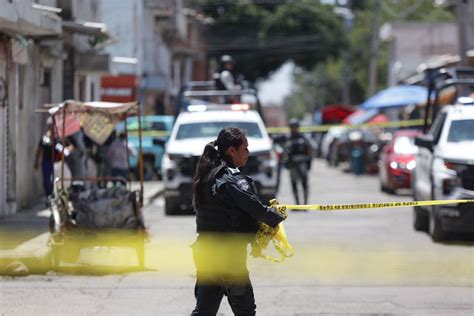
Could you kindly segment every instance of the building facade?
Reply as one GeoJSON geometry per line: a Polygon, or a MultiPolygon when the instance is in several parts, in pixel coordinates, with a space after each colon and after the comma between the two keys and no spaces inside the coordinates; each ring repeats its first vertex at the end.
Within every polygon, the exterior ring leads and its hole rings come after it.
{"type": "Polygon", "coordinates": [[[36,148],[43,130],[46,116],[35,112],[45,103],[57,102],[62,99],[62,65],[61,44],[58,40],[61,33],[61,20],[54,11],[49,10],[46,6],[51,5],[50,1],[14,1],[0,0],[0,69],[0,216],[7,215],[14,213],[20,208],[30,207],[41,193],[41,174],[33,168],[34,156],[36,148]]]}
{"type": "Polygon", "coordinates": [[[107,94],[103,100],[114,99],[110,94],[131,94],[129,87],[121,86],[114,90],[110,88],[110,82],[115,76],[116,82],[130,82],[130,76],[136,76],[136,94],[143,107],[146,114],[171,114],[173,110],[173,105],[174,98],[183,83],[195,79],[205,80],[209,77],[207,71],[207,49],[205,33],[207,20],[193,11],[185,8],[181,0],[143,0],[139,1],[129,0],[124,0],[119,3],[113,0],[104,0],[100,2],[103,20],[118,40],[106,49],[112,57],[112,70],[102,91],[107,94]]]}
{"type": "Polygon", "coordinates": [[[50,0],[22,1],[0,0],[0,175],[0,216],[12,214],[19,209],[28,208],[38,203],[39,198],[44,194],[41,184],[41,170],[34,170],[35,154],[41,135],[45,132],[47,113],[40,111],[45,104],[58,103],[66,99],[75,99],[87,101],[97,99],[99,94],[101,74],[110,72],[108,56],[100,52],[110,39],[105,26],[100,21],[97,0],[50,0]]]}

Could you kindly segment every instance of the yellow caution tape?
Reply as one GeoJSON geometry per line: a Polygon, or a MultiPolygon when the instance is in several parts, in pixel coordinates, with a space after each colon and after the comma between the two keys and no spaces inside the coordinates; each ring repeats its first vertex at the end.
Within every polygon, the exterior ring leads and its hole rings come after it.
{"type": "MultiPolygon", "coordinates": [[[[273,262],[281,262],[285,259],[294,255],[294,249],[289,242],[286,233],[283,223],[281,223],[275,228],[271,227],[265,223],[259,222],[259,229],[252,244],[251,256],[256,257],[260,257],[273,262]],[[271,241],[275,248],[280,255],[280,258],[275,258],[264,254],[263,252],[268,246],[271,241]]],[[[280,205],[276,199],[270,200],[270,207],[274,207],[279,212],[286,217],[286,210],[304,210],[327,211],[343,211],[382,208],[389,208],[406,207],[439,205],[469,203],[474,203],[474,200],[439,200],[417,201],[386,202],[372,203],[340,204],[324,204],[302,205],[280,205]]]]}
{"type": "MultiPolygon", "coordinates": [[[[260,257],[273,262],[282,262],[285,258],[293,256],[294,250],[287,238],[285,229],[283,223],[279,223],[277,227],[274,228],[262,222],[259,222],[259,229],[252,244],[252,248],[251,255],[256,258],[260,257]],[[280,258],[275,258],[264,254],[263,252],[267,247],[271,240],[276,250],[280,254],[280,258]]],[[[285,206],[279,205],[276,199],[272,199],[269,206],[274,208],[286,218],[287,215],[285,206]]]]}
{"type": "MultiPolygon", "coordinates": [[[[424,119],[418,119],[414,120],[409,120],[386,122],[372,123],[360,124],[356,125],[342,124],[322,125],[306,126],[302,126],[298,129],[303,133],[310,132],[323,132],[327,131],[333,127],[344,127],[349,129],[362,128],[377,127],[381,128],[400,127],[407,127],[420,126],[424,125],[424,119]]],[[[271,134],[274,133],[287,133],[291,130],[287,127],[268,127],[267,132],[271,134]]]]}
{"type": "Polygon", "coordinates": [[[404,207],[421,206],[444,205],[449,204],[474,203],[474,200],[429,200],[427,201],[412,201],[390,202],[368,203],[344,204],[325,204],[303,205],[284,205],[286,209],[297,210],[304,210],[327,211],[336,211],[359,210],[363,209],[384,208],[391,208],[404,207]]]}
{"type": "MultiPolygon", "coordinates": [[[[400,127],[407,127],[420,126],[424,125],[424,119],[417,119],[415,120],[408,120],[388,122],[372,123],[360,124],[356,125],[342,124],[318,125],[308,126],[302,126],[298,129],[303,133],[316,132],[324,132],[328,130],[333,127],[344,127],[349,129],[377,127],[381,128],[400,127]]],[[[170,131],[153,131],[142,131],[142,137],[166,137],[170,136],[170,131]]],[[[266,129],[269,134],[280,133],[289,133],[290,130],[289,127],[267,127],[266,129]]],[[[127,135],[133,136],[137,136],[139,131],[129,131],[127,135]]]]}
{"type": "MultiPolygon", "coordinates": [[[[169,131],[160,131],[154,130],[156,131],[143,131],[142,133],[142,137],[167,137],[171,134],[170,133],[169,131]]],[[[138,131],[128,131],[128,135],[131,136],[138,136],[138,131]]]]}

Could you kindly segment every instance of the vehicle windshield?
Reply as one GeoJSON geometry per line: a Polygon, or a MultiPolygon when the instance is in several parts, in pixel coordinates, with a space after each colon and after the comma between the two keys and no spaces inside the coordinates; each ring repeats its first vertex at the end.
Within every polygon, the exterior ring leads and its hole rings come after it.
{"type": "Polygon", "coordinates": [[[217,137],[218,134],[223,128],[232,126],[243,129],[247,133],[247,137],[256,138],[263,138],[261,131],[257,123],[245,122],[202,122],[198,123],[184,124],[179,127],[176,137],[177,140],[180,140],[194,138],[217,137]]]}
{"type": "Polygon", "coordinates": [[[472,131],[474,127],[474,120],[454,120],[456,121],[452,121],[449,132],[447,142],[451,142],[474,141],[474,134],[472,131]]]}
{"type": "Polygon", "coordinates": [[[414,143],[414,138],[412,137],[404,136],[400,136],[395,140],[394,147],[394,152],[397,154],[415,154],[418,152],[418,148],[414,143]]]}

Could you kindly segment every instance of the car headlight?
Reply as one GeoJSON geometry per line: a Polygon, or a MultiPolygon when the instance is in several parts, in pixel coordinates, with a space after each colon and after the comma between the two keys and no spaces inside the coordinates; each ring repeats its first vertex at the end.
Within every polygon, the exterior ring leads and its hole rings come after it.
{"type": "Polygon", "coordinates": [[[180,156],[171,154],[165,154],[163,157],[162,167],[166,170],[177,169],[177,167],[181,158],[180,156]]]}
{"type": "Polygon", "coordinates": [[[393,169],[414,170],[412,169],[414,169],[416,165],[416,161],[414,160],[412,160],[407,163],[393,161],[390,163],[390,167],[393,169]]]}

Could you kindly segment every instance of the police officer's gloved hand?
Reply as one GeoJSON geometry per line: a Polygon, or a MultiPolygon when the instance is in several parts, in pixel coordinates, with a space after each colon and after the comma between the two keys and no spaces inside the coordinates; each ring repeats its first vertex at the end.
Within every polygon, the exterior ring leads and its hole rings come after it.
{"type": "Polygon", "coordinates": [[[288,216],[288,212],[287,214],[286,206],[284,205],[279,205],[275,208],[277,208],[277,212],[281,214],[284,218],[285,220],[288,216]]]}
{"type": "Polygon", "coordinates": [[[275,199],[271,199],[270,202],[269,208],[275,213],[279,215],[283,218],[283,220],[287,218],[288,215],[286,210],[286,206],[284,205],[279,205],[278,201],[275,199]]]}

